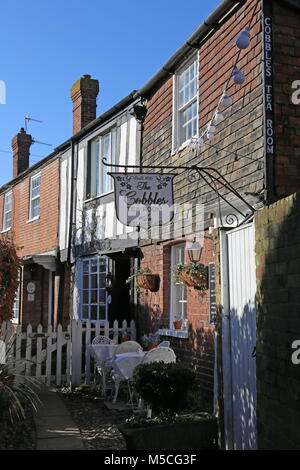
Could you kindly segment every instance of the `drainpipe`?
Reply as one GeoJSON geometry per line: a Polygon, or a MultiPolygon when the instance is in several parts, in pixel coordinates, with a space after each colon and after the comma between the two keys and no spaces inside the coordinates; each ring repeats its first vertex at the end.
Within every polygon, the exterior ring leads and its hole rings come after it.
{"type": "Polygon", "coordinates": [[[74,213],[73,208],[75,206],[74,202],[74,198],[76,194],[74,186],[75,185],[74,170],[75,167],[74,162],[74,139],[72,138],[70,139],[71,143],[71,175],[70,182],[71,186],[70,191],[70,210],[69,225],[68,244],[68,248],[67,261],[69,266],[71,266],[71,248],[73,236],[74,217],[74,213]]]}

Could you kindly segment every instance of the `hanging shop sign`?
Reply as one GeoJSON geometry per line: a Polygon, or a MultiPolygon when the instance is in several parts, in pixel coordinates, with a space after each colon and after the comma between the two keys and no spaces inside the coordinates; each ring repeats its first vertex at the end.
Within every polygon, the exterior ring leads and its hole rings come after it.
{"type": "Polygon", "coordinates": [[[141,173],[108,173],[114,180],[116,213],[118,220],[125,225],[147,229],[154,226],[160,226],[170,222],[174,216],[173,178],[177,175],[175,174],[141,173]]]}

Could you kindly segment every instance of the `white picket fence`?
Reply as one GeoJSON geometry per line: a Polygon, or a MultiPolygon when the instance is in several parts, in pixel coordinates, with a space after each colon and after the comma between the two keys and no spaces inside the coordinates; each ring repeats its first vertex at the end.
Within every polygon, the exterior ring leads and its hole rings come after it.
{"type": "Polygon", "coordinates": [[[124,320],[120,326],[116,320],[111,327],[108,321],[104,323],[87,321],[83,323],[79,321],[73,320],[64,331],[59,323],[55,331],[50,324],[44,332],[41,324],[34,332],[30,324],[23,333],[20,325],[16,327],[10,322],[3,322],[0,329],[0,362],[6,362],[9,368],[16,368],[20,377],[25,376],[35,377],[48,385],[54,384],[58,386],[65,385],[77,386],[83,383],[89,384],[93,378],[93,369],[87,347],[92,341],[94,337],[100,334],[111,337],[118,342],[119,334],[126,330],[132,340],[136,340],[136,329],[133,319],[129,324],[124,320]]]}

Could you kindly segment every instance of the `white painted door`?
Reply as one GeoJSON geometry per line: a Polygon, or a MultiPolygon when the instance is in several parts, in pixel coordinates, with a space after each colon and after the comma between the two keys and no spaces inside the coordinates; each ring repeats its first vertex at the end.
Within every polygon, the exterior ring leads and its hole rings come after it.
{"type": "Polygon", "coordinates": [[[222,286],[223,319],[222,345],[223,359],[224,403],[225,438],[227,449],[246,450],[256,449],[256,363],[255,356],[256,334],[256,310],[255,305],[256,285],[254,239],[254,228],[252,224],[240,228],[222,233],[221,244],[222,286]]]}

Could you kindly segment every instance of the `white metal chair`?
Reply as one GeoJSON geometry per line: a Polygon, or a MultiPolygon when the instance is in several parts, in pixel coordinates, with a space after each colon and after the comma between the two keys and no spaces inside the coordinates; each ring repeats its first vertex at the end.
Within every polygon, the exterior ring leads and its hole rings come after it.
{"type": "Polygon", "coordinates": [[[170,341],[164,340],[166,341],[161,341],[163,342],[159,343],[157,347],[170,347],[170,341]]]}
{"type": "MultiPolygon", "coordinates": [[[[101,377],[102,381],[102,395],[105,396],[106,390],[106,373],[110,371],[110,368],[106,368],[104,364],[101,368],[101,366],[97,366],[95,363],[94,370],[94,375],[96,370],[98,370],[97,371],[101,377]]],[[[111,339],[108,337],[104,335],[96,335],[92,341],[92,345],[99,344],[111,344],[111,339]]]]}
{"type": "Polygon", "coordinates": [[[148,351],[145,355],[143,359],[142,364],[145,364],[154,362],[158,362],[163,361],[161,362],[169,363],[176,362],[176,356],[172,348],[161,346],[159,347],[158,347],[148,351]]]}
{"type": "Polygon", "coordinates": [[[142,349],[142,347],[138,342],[129,340],[131,341],[126,341],[122,343],[121,343],[117,346],[115,351],[115,355],[130,352],[136,352],[140,349],[142,349]]]}
{"type": "MultiPolygon", "coordinates": [[[[132,392],[130,386],[130,379],[128,379],[116,373],[113,368],[113,360],[115,359],[112,359],[106,362],[111,365],[112,369],[112,376],[114,383],[115,387],[115,391],[114,396],[112,402],[116,403],[117,398],[119,390],[120,383],[123,381],[127,381],[129,393],[131,403],[132,405],[132,392]]],[[[119,354],[127,353],[132,352],[138,352],[139,349],[142,349],[141,345],[137,342],[135,341],[126,341],[118,345],[115,351],[114,357],[119,354]]]]}
{"type": "Polygon", "coordinates": [[[98,335],[92,340],[92,344],[109,344],[111,343],[111,339],[109,337],[102,335],[98,335]]]}

